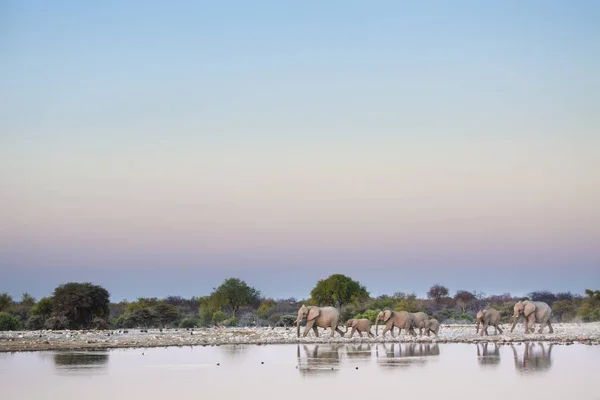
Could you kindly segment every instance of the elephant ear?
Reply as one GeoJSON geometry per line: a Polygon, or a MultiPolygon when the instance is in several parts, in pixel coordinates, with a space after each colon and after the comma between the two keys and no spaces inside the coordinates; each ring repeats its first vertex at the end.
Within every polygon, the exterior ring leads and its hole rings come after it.
{"type": "Polygon", "coordinates": [[[311,307],[308,314],[307,319],[308,320],[312,320],[316,318],[320,315],[320,309],[316,307],[311,307]]]}
{"type": "Polygon", "coordinates": [[[528,316],[535,311],[535,306],[533,303],[529,302],[525,304],[524,309],[524,315],[527,316],[528,316]]]}
{"type": "Polygon", "coordinates": [[[392,314],[391,310],[385,310],[384,313],[384,318],[383,318],[386,323],[391,317],[391,313],[392,314]]]}

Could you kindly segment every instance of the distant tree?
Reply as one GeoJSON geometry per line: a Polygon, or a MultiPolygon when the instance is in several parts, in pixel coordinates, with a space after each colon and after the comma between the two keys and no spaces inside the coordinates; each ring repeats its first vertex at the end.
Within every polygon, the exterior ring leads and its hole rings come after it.
{"type": "Polygon", "coordinates": [[[458,290],[455,295],[454,298],[455,304],[456,302],[457,307],[461,308],[462,312],[464,313],[466,309],[467,308],[476,300],[476,296],[471,292],[464,290],[458,290]]]}
{"type": "Polygon", "coordinates": [[[44,320],[51,316],[53,309],[53,299],[50,297],[44,297],[37,302],[30,310],[31,315],[40,317],[44,320]]]}
{"type": "Polygon", "coordinates": [[[1,294],[0,295],[0,312],[4,311],[8,311],[13,305],[13,300],[11,296],[7,293],[3,293],[1,294]]]}
{"type": "Polygon", "coordinates": [[[428,298],[432,299],[437,302],[438,302],[442,299],[448,297],[449,292],[448,288],[445,287],[439,284],[436,284],[431,287],[427,293],[428,298]]]}
{"type": "Polygon", "coordinates": [[[89,283],[77,283],[71,282],[57,287],[54,291],[53,298],[53,315],[58,317],[62,316],[66,317],[68,328],[73,329],[90,328],[95,317],[107,318],[109,315],[109,295],[108,291],[100,286],[89,283]]]}
{"type": "Polygon", "coordinates": [[[243,281],[237,278],[228,278],[219,287],[215,289],[211,295],[220,301],[225,306],[230,308],[232,312],[232,316],[235,317],[236,313],[240,307],[248,305],[254,302],[258,301],[261,292],[254,288],[249,286],[243,281]]]}
{"type": "Polygon", "coordinates": [[[358,282],[351,279],[351,278],[341,274],[335,274],[323,280],[319,280],[311,292],[311,300],[320,306],[331,305],[335,306],[341,309],[344,305],[353,302],[367,299],[369,295],[365,287],[358,282]]]}
{"type": "Polygon", "coordinates": [[[172,305],[165,302],[162,302],[152,307],[152,309],[158,313],[160,321],[163,326],[173,325],[179,319],[179,314],[176,308],[172,305]]]}
{"type": "Polygon", "coordinates": [[[28,293],[23,293],[22,296],[20,303],[20,304],[28,309],[30,309],[35,305],[36,301],[37,300],[28,293]]]}
{"type": "Polygon", "coordinates": [[[544,302],[551,306],[557,299],[555,295],[552,293],[548,291],[538,291],[536,292],[532,292],[528,294],[529,299],[532,301],[537,301],[544,302]]]}

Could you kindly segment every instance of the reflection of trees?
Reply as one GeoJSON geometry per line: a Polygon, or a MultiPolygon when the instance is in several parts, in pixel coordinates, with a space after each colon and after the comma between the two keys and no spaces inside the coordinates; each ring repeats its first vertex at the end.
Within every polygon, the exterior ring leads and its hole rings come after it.
{"type": "Polygon", "coordinates": [[[520,361],[515,347],[511,345],[513,351],[515,368],[516,368],[518,372],[541,372],[549,370],[552,364],[551,355],[553,344],[549,344],[547,349],[543,342],[537,344],[526,342],[524,345],[524,352],[520,361]]]}
{"type": "Polygon", "coordinates": [[[377,363],[382,366],[389,367],[409,367],[415,365],[422,365],[428,362],[431,357],[439,356],[440,353],[438,344],[422,344],[412,343],[408,344],[394,343],[384,343],[377,345],[376,351],[377,363]]]}
{"type": "Polygon", "coordinates": [[[105,368],[108,362],[109,356],[109,352],[89,351],[83,352],[57,352],[53,354],[53,359],[55,366],[58,370],[79,371],[97,370],[105,368]]]}
{"type": "Polygon", "coordinates": [[[340,348],[344,345],[329,345],[325,344],[303,345],[298,344],[297,346],[298,368],[302,375],[314,375],[328,371],[332,372],[337,371],[340,364],[340,348]]]}
{"type": "Polygon", "coordinates": [[[494,347],[488,347],[489,343],[485,342],[483,343],[477,343],[477,358],[479,365],[484,367],[489,366],[496,366],[500,364],[500,354],[499,347],[496,343],[490,344],[494,347]]]}

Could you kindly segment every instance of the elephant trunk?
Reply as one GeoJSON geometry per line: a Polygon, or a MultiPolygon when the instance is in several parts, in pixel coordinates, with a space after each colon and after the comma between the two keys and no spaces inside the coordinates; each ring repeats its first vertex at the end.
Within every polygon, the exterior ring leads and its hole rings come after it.
{"type": "Polygon", "coordinates": [[[513,323],[511,327],[510,332],[513,332],[514,329],[518,320],[518,316],[513,316],[513,323]]]}
{"type": "Polygon", "coordinates": [[[479,328],[480,324],[479,319],[476,323],[476,333],[480,332],[479,331],[479,328]]]}
{"type": "Polygon", "coordinates": [[[377,336],[378,335],[378,331],[379,317],[376,321],[376,331],[375,335],[377,336]]]}

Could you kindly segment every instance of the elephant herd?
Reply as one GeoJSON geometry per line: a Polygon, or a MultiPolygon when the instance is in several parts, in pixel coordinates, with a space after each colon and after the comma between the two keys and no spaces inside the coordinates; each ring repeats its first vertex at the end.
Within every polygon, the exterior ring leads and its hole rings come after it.
{"type": "MultiPolygon", "coordinates": [[[[312,329],[317,337],[319,336],[318,332],[318,328],[329,328],[331,338],[337,331],[343,338],[347,332],[351,327],[350,338],[357,331],[361,337],[364,332],[370,337],[375,337],[371,331],[371,322],[368,318],[356,319],[349,319],[346,323],[346,331],[344,332],[339,329],[340,321],[340,313],[338,309],[334,307],[322,307],[302,305],[299,310],[296,322],[297,328],[297,336],[300,337],[300,324],[305,317],[307,321],[303,334],[305,338],[312,329]]],[[[382,334],[384,336],[389,330],[391,336],[395,337],[393,329],[398,328],[398,334],[403,329],[411,335],[416,336],[415,329],[419,329],[419,336],[425,333],[428,337],[432,332],[437,336],[439,332],[440,324],[436,319],[431,318],[423,312],[411,313],[404,311],[383,310],[377,315],[375,335],[378,335],[378,327],[380,320],[386,324],[382,334]]]]}
{"type": "MultiPolygon", "coordinates": [[[[338,328],[340,324],[340,311],[334,307],[322,307],[302,305],[298,311],[296,322],[297,328],[297,336],[300,337],[300,324],[305,317],[307,321],[303,334],[305,338],[312,329],[318,338],[318,328],[329,328],[331,339],[337,331],[343,338],[351,327],[350,338],[357,331],[361,337],[364,332],[370,337],[375,337],[371,331],[371,321],[365,318],[359,319],[349,319],[346,323],[346,331],[344,332],[338,328]]],[[[378,314],[376,320],[375,335],[378,335],[378,327],[381,320],[386,325],[382,333],[383,337],[389,331],[391,336],[395,337],[393,328],[398,328],[398,335],[404,329],[406,333],[416,337],[415,329],[419,329],[420,337],[425,333],[428,337],[432,332],[436,337],[439,333],[440,323],[423,312],[410,313],[405,311],[384,310],[378,314]]],[[[550,321],[552,311],[549,305],[543,302],[525,300],[517,302],[514,306],[513,322],[510,331],[513,331],[519,318],[523,315],[525,333],[534,333],[534,325],[537,321],[540,325],[538,333],[542,333],[543,329],[547,324],[550,333],[554,333],[550,321]]],[[[500,312],[492,308],[486,308],[477,312],[476,323],[476,331],[479,335],[488,334],[488,326],[494,326],[496,335],[503,332],[499,325],[501,317],[500,312]]]]}

